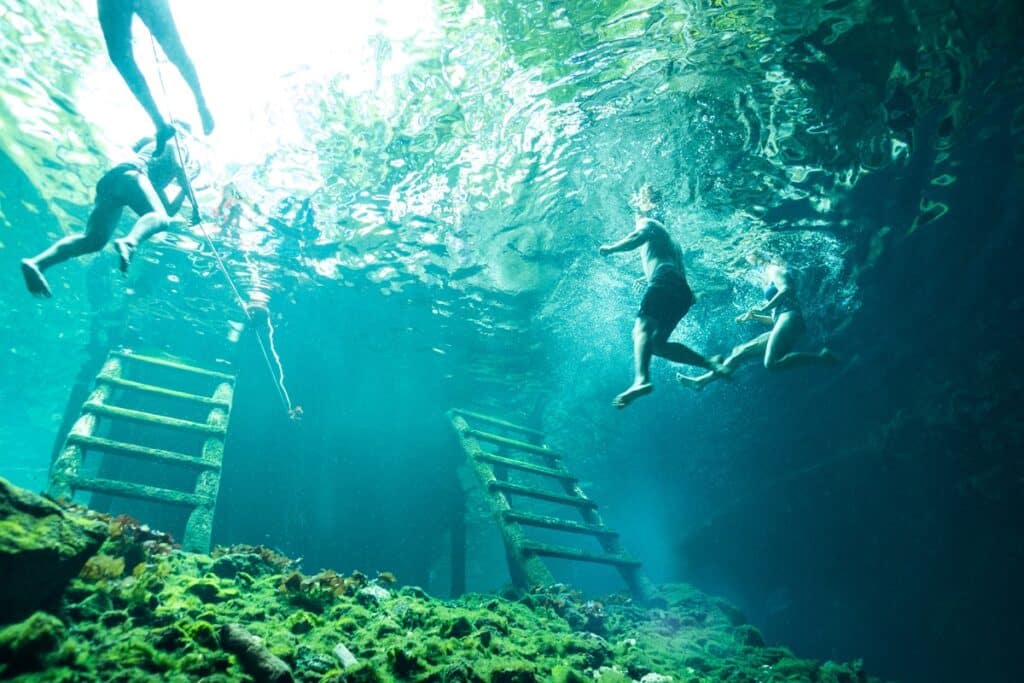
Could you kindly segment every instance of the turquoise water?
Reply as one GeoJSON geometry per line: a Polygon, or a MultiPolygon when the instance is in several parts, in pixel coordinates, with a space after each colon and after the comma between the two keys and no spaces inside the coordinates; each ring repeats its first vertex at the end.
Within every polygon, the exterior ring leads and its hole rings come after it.
{"type": "MultiPolygon", "coordinates": [[[[1020,495],[1016,398],[1020,299],[1013,294],[1024,120],[1020,9],[1013,2],[949,2],[500,1],[375,2],[344,14],[321,3],[174,2],[175,15],[219,125],[213,135],[188,141],[203,170],[195,186],[207,220],[201,226],[145,245],[126,279],[110,250],[50,270],[54,299],[36,302],[24,290],[17,261],[84,225],[96,182],[150,126],[105,55],[92,2],[0,2],[0,327],[3,477],[45,490],[50,459],[109,347],[158,349],[239,374],[214,541],[266,543],[320,566],[378,568],[442,594],[448,588],[448,551],[467,480],[444,412],[469,406],[542,428],[654,580],[686,580],[730,596],[774,637],[815,658],[867,656],[871,672],[909,680],[964,680],[970,650],[992,664],[985,680],[1007,680],[1001,646],[1012,630],[991,613],[992,634],[967,647],[948,642],[987,594],[977,583],[1019,591],[1009,578],[991,577],[975,529],[997,549],[1017,538],[1020,495]],[[676,367],[654,360],[655,392],[619,414],[609,404],[630,382],[629,333],[637,304],[635,256],[599,259],[596,248],[632,228],[630,196],[646,181],[663,190],[666,224],[681,243],[689,280],[701,297],[675,335],[705,353],[725,353],[750,333],[732,321],[761,298],[758,275],[743,258],[756,249],[778,253],[799,272],[809,349],[828,342],[846,359],[839,367],[770,375],[753,363],[733,381],[694,394],[674,382],[676,367]],[[270,310],[274,347],[248,325],[233,289],[270,310]],[[217,211],[232,187],[241,215],[229,225],[217,211]],[[296,223],[298,205],[310,201],[312,219],[296,223]]],[[[468,497],[469,590],[492,590],[507,581],[501,547],[479,498],[468,497]]],[[[188,90],[137,25],[136,53],[165,112],[198,125],[188,90]]],[[[560,577],[597,592],[617,589],[616,577],[563,566],[560,577]]],[[[992,564],[1007,572],[1022,561],[1013,553],[992,564]]]]}

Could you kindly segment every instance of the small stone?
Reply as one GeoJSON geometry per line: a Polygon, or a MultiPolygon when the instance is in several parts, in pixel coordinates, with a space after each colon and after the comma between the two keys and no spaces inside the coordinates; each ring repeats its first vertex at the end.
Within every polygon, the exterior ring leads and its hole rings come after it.
{"type": "Polygon", "coordinates": [[[388,590],[376,585],[371,584],[359,590],[356,597],[358,602],[364,606],[379,606],[381,601],[391,596],[388,590]]]}
{"type": "Polygon", "coordinates": [[[673,677],[653,672],[645,674],[640,680],[640,683],[670,683],[674,680],[673,677]]]}
{"type": "Polygon", "coordinates": [[[358,660],[346,646],[342,643],[338,643],[333,650],[335,656],[344,668],[357,664],[358,660]]]}

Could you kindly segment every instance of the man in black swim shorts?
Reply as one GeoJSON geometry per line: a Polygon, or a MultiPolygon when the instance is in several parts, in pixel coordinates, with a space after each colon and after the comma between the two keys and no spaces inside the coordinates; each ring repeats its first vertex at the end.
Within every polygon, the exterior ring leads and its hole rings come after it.
{"type": "MultiPolygon", "coordinates": [[[[98,251],[110,241],[126,206],[140,216],[127,236],[114,240],[122,272],[126,271],[138,245],[156,233],[184,224],[181,219],[174,218],[186,197],[188,178],[181,164],[188,165],[186,153],[180,143],[173,141],[166,143],[161,154],[155,154],[156,141],[147,137],[134,145],[135,158],[117,165],[105,173],[97,184],[95,202],[83,233],[66,236],[53,244],[35,257],[23,259],[21,263],[22,273],[30,293],[38,297],[51,297],[51,290],[44,274],[44,270],[70,259],[98,251]],[[176,179],[180,187],[177,196],[169,201],[164,190],[176,179]]],[[[193,206],[193,222],[197,222],[198,210],[193,206]]]]}
{"type": "Polygon", "coordinates": [[[648,285],[640,306],[633,332],[635,373],[632,385],[614,399],[613,405],[621,409],[637,398],[653,391],[653,385],[650,378],[650,359],[655,355],[677,363],[692,365],[720,374],[724,370],[716,358],[708,359],[683,344],[668,341],[670,335],[695,301],[694,296],[686,280],[679,246],[671,237],[662,222],[652,217],[658,206],[659,198],[655,190],[649,185],[643,185],[634,201],[637,216],[634,231],[616,243],[600,246],[599,252],[603,255],[640,249],[642,264],[648,285]]]}

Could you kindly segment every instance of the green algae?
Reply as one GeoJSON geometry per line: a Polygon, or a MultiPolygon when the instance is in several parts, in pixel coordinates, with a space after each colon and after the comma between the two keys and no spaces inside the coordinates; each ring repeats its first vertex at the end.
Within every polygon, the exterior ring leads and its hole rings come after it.
{"type": "MultiPolygon", "coordinates": [[[[237,658],[223,650],[220,633],[225,625],[238,623],[291,668],[297,681],[379,683],[402,681],[485,683],[667,681],[819,681],[823,683],[868,682],[859,664],[817,663],[799,659],[786,649],[766,646],[760,633],[734,607],[682,584],[658,588],[652,604],[642,606],[621,595],[602,605],[558,584],[523,595],[468,595],[453,601],[436,600],[414,587],[388,589],[358,573],[346,578],[327,571],[308,578],[267,552],[251,549],[212,557],[175,551],[145,554],[128,575],[114,579],[86,573],[67,586],[56,614],[38,613],[0,633],[0,660],[18,663],[0,672],[20,680],[128,681],[252,680],[237,658]]],[[[98,551],[108,556],[139,555],[119,539],[111,539],[98,551]]]]}

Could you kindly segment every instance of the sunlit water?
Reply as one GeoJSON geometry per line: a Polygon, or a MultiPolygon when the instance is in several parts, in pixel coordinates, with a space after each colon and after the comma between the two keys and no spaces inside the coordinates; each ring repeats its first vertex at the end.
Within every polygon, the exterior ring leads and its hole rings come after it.
{"type": "MultiPolygon", "coordinates": [[[[645,181],[664,190],[667,223],[683,245],[690,282],[702,297],[676,334],[704,351],[721,352],[743,339],[732,320],[762,296],[745,256],[756,249],[780,254],[798,270],[811,344],[841,336],[861,312],[861,282],[894,245],[919,238],[942,220],[959,185],[962,139],[992,139],[987,116],[1006,106],[1013,110],[1013,158],[1020,162],[1024,71],[1012,48],[1018,40],[1015,4],[827,2],[675,1],[378,0],[339,10],[337,3],[174,0],[174,12],[218,123],[214,135],[189,141],[203,171],[196,187],[207,219],[202,226],[144,247],[130,277],[121,279],[110,251],[49,271],[55,299],[37,303],[25,293],[16,262],[84,224],[99,176],[151,127],[105,55],[92,1],[0,2],[0,330],[0,396],[6,412],[0,448],[14,455],[1,473],[40,489],[73,382],[98,349],[129,339],[176,352],[183,343],[210,363],[232,358],[246,320],[232,287],[247,301],[265,302],[279,330],[277,350],[296,403],[315,404],[318,392],[364,408],[325,407],[308,428],[357,423],[374,407],[386,417],[389,401],[428,401],[431,410],[469,401],[541,424],[581,463],[613,518],[658,538],[681,532],[656,525],[658,498],[615,501],[617,492],[642,490],[648,475],[628,469],[607,477],[605,453],[635,453],[635,436],[609,417],[608,400],[629,381],[628,332],[635,305],[636,258],[598,259],[596,247],[631,228],[630,195],[645,181]],[[864,204],[870,193],[903,175],[923,180],[897,188],[911,195],[912,214],[864,204]],[[231,191],[242,211],[229,225],[217,209],[231,191]],[[297,225],[297,207],[308,199],[316,217],[297,225]]],[[[762,464],[754,431],[738,429],[726,446],[690,452],[668,476],[688,481],[726,508],[750,489],[729,476],[745,466],[752,481],[762,464]]],[[[752,381],[748,402],[681,399],[668,366],[659,363],[650,411],[692,433],[715,415],[700,437],[721,437],[725,425],[746,424],[761,389],[752,381]]],[[[135,53],[166,113],[199,127],[190,93],[138,24],[135,53]]],[[[680,436],[645,434],[644,451],[673,449],[680,436]]],[[[248,367],[268,389],[271,375],[259,358],[248,367]]],[[[645,559],[657,567],[672,550],[653,546],[645,559]]],[[[691,517],[695,527],[707,512],[695,497],[691,517]]]]}
{"type": "MultiPolygon", "coordinates": [[[[209,255],[208,237],[225,253],[234,276],[268,296],[302,286],[351,286],[388,296],[412,289],[441,317],[454,315],[484,334],[514,334],[539,325],[574,337],[618,317],[632,302],[628,285],[635,271],[632,261],[594,267],[594,248],[629,226],[628,195],[646,180],[665,189],[669,223],[685,244],[692,284],[712,302],[683,325],[687,336],[704,342],[757,295],[742,255],[762,246],[782,254],[807,276],[808,306],[818,332],[831,330],[858,307],[856,278],[866,233],[886,234],[888,226],[858,224],[843,198],[864,176],[905,159],[909,149],[907,113],[885,107],[897,91],[910,112],[950,102],[971,76],[972,56],[940,43],[951,18],[940,10],[880,12],[864,3],[762,5],[758,2],[585,2],[552,7],[542,2],[375,2],[342,12],[321,3],[174,2],[177,20],[219,123],[215,134],[197,144],[204,171],[200,191],[208,219],[231,186],[250,210],[232,231],[211,220],[180,245],[209,255]],[[310,199],[317,218],[302,234],[282,232],[268,222],[286,201],[310,199]],[[867,66],[858,55],[879,52],[867,66]]],[[[3,3],[2,148],[35,190],[5,204],[3,243],[7,264],[59,234],[80,229],[98,176],[150,127],[104,54],[92,3],[67,1],[40,8],[20,1],[3,3]]],[[[167,114],[195,123],[196,116],[186,87],[137,22],[135,52],[167,114]]],[[[91,311],[81,305],[81,266],[69,265],[51,273],[59,297],[44,313],[66,337],[80,339],[91,311]]],[[[210,278],[216,295],[196,306],[232,308],[231,295],[218,278],[210,278]]],[[[3,312],[5,329],[23,327],[31,301],[3,312]]],[[[31,360],[35,344],[27,340],[10,353],[31,360]]],[[[7,278],[11,297],[20,296],[18,281],[7,278]]]]}

